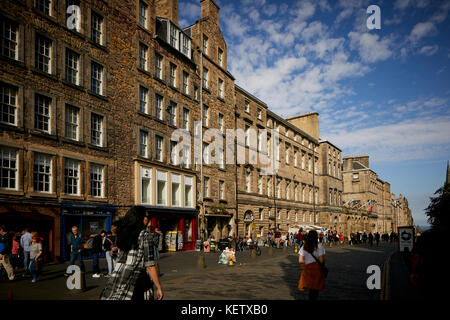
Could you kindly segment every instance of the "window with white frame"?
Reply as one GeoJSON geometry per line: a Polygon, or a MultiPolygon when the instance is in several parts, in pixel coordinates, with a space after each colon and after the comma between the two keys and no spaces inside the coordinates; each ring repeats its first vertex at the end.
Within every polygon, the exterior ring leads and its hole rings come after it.
{"type": "Polygon", "coordinates": [[[257,114],[257,118],[260,120],[262,120],[262,110],[259,108],[258,107],[257,114]]]}
{"type": "Polygon", "coordinates": [[[51,15],[51,0],[36,0],[36,8],[43,13],[49,16],[51,15]]]}
{"type": "Polygon", "coordinates": [[[175,126],[177,125],[177,117],[176,119],[177,111],[177,105],[175,102],[171,101],[168,107],[169,123],[170,125],[175,126]]]}
{"type": "Polygon", "coordinates": [[[162,205],[167,206],[167,176],[167,172],[165,172],[157,170],[156,172],[157,192],[157,205],[162,205]]]}
{"type": "Polygon", "coordinates": [[[187,207],[193,207],[193,178],[191,177],[185,176],[184,179],[184,206],[187,207]]]}
{"type": "Polygon", "coordinates": [[[183,167],[185,168],[189,168],[190,166],[190,157],[191,159],[190,152],[190,146],[184,145],[183,146],[183,167]]]}
{"type": "Polygon", "coordinates": [[[303,152],[301,152],[301,167],[304,171],[305,169],[305,153],[303,152]]]}
{"type": "Polygon", "coordinates": [[[199,93],[198,86],[195,85],[194,88],[194,98],[197,102],[199,99],[199,93]]]}
{"type": "Polygon", "coordinates": [[[52,56],[51,52],[52,46],[52,41],[48,38],[38,34],[36,34],[35,45],[35,67],[40,70],[47,73],[51,73],[51,62],[52,56]]]}
{"type": "Polygon", "coordinates": [[[311,172],[312,172],[312,159],[310,155],[308,158],[308,171],[311,172]]]}
{"type": "Polygon", "coordinates": [[[79,80],[79,65],[80,55],[77,53],[71,50],[66,48],[66,64],[65,68],[66,72],[66,80],[71,83],[77,85],[79,85],[80,81],[79,80]]]}
{"type": "Polygon", "coordinates": [[[179,29],[172,23],[170,23],[170,45],[175,48],[178,49],[179,49],[179,43],[178,39],[179,29]]]}
{"type": "Polygon", "coordinates": [[[250,104],[248,100],[245,100],[244,103],[244,111],[248,113],[250,112],[250,108],[249,104],[250,104]]]}
{"type": "Polygon", "coordinates": [[[144,28],[147,28],[147,10],[148,6],[142,1],[139,1],[139,25],[144,28]]]}
{"type": "Polygon", "coordinates": [[[180,33],[181,38],[182,36],[182,41],[181,52],[186,56],[189,58],[191,58],[191,40],[189,37],[182,33],[180,33]]]}
{"type": "Polygon", "coordinates": [[[139,63],[138,65],[140,69],[147,71],[148,69],[148,46],[142,43],[139,43],[139,63]]]}
{"type": "Polygon", "coordinates": [[[221,98],[223,98],[224,92],[224,87],[223,89],[224,84],[223,80],[219,78],[218,81],[218,96],[221,98]]]}
{"type": "Polygon", "coordinates": [[[208,79],[209,81],[208,73],[208,69],[204,67],[203,70],[203,77],[202,81],[203,85],[204,88],[208,89],[208,79]]]}
{"type": "Polygon", "coordinates": [[[163,106],[163,97],[157,94],[155,94],[155,117],[160,120],[163,120],[163,114],[162,110],[163,106]]]}
{"type": "Polygon", "coordinates": [[[187,72],[183,71],[183,93],[185,94],[189,94],[189,89],[188,85],[189,75],[187,72]]]}
{"type": "Polygon", "coordinates": [[[250,141],[249,141],[250,139],[249,134],[250,130],[250,126],[249,125],[245,125],[245,146],[249,146],[250,141]]]}
{"type": "Polygon", "coordinates": [[[162,65],[163,61],[163,57],[160,54],[156,53],[155,56],[155,75],[158,79],[162,79],[163,77],[162,73],[163,69],[162,65]]]}
{"type": "Polygon", "coordinates": [[[221,133],[224,133],[225,132],[224,123],[224,118],[223,114],[220,114],[219,112],[218,117],[218,128],[221,133]]]}
{"type": "Polygon", "coordinates": [[[225,168],[224,155],[224,151],[223,147],[219,148],[218,150],[219,164],[219,168],[223,169],[225,168]]]}
{"type": "Polygon", "coordinates": [[[0,188],[3,189],[18,190],[18,153],[16,149],[1,147],[0,148],[0,188]]]}
{"type": "Polygon", "coordinates": [[[92,197],[103,198],[104,196],[104,168],[102,165],[92,164],[91,165],[90,179],[91,183],[91,195],[92,197]]]}
{"type": "Polygon", "coordinates": [[[171,176],[171,205],[175,207],[180,207],[181,205],[181,175],[172,173],[171,176]]]}
{"type": "Polygon", "coordinates": [[[149,91],[148,89],[142,86],[139,86],[139,110],[140,112],[148,114],[149,113],[148,109],[149,91]]]}
{"type": "Polygon", "coordinates": [[[208,114],[209,112],[209,107],[205,105],[203,107],[203,126],[208,126],[209,124],[208,114]]]}
{"type": "Polygon", "coordinates": [[[80,109],[77,107],[70,105],[67,104],[65,110],[65,136],[69,139],[78,141],[79,139],[79,117],[80,109]]]}
{"type": "Polygon", "coordinates": [[[177,142],[175,141],[170,141],[170,163],[174,165],[178,165],[178,153],[177,155],[176,150],[177,142]]]}
{"type": "Polygon", "coordinates": [[[169,79],[169,83],[171,86],[176,88],[177,86],[177,81],[176,77],[177,71],[177,66],[172,63],[170,63],[170,70],[169,79]]]}
{"type": "Polygon", "coordinates": [[[219,180],[219,199],[224,200],[225,198],[225,189],[224,191],[225,182],[221,180],[219,180]]]}
{"type": "Polygon", "coordinates": [[[39,153],[35,153],[34,156],[33,180],[34,184],[34,192],[52,193],[52,160],[51,156],[39,153]]]}
{"type": "Polygon", "coordinates": [[[142,167],[141,165],[140,169],[141,191],[141,203],[144,204],[152,204],[152,169],[150,168],[142,167]]]}
{"type": "Polygon", "coordinates": [[[203,163],[206,164],[210,164],[209,149],[209,144],[204,142],[203,143],[203,151],[202,149],[203,155],[203,163]]]}
{"type": "Polygon", "coordinates": [[[287,144],[286,146],[286,155],[285,153],[286,160],[285,158],[286,162],[286,165],[290,164],[289,163],[290,152],[290,148],[287,144]]]}
{"type": "Polygon", "coordinates": [[[46,96],[45,96],[35,93],[35,129],[48,133],[50,133],[50,118],[51,98],[46,96]]]}
{"type": "Polygon", "coordinates": [[[304,185],[302,185],[302,202],[306,202],[306,186],[304,185]]]}
{"type": "Polygon", "coordinates": [[[155,156],[156,160],[161,161],[163,161],[163,137],[156,135],[155,136],[155,156]]]}
{"type": "Polygon", "coordinates": [[[203,34],[203,52],[204,54],[208,54],[208,38],[207,36],[203,34]]]}
{"type": "Polygon", "coordinates": [[[247,172],[246,170],[245,175],[245,180],[246,192],[250,192],[251,190],[251,172],[247,172]]]}
{"type": "Polygon", "coordinates": [[[93,113],[91,113],[91,144],[97,146],[103,146],[103,116],[93,113]]]}
{"type": "Polygon", "coordinates": [[[204,197],[208,197],[210,196],[209,189],[210,191],[209,185],[209,181],[210,181],[209,177],[204,177],[203,188],[203,197],[206,198],[204,197]]]}
{"type": "Polygon", "coordinates": [[[102,83],[103,85],[103,78],[102,80],[103,74],[103,67],[97,63],[93,62],[91,62],[91,91],[97,94],[102,95],[103,93],[103,88],[102,83]]]}
{"type": "Polygon", "coordinates": [[[298,165],[298,154],[297,150],[294,150],[294,167],[297,167],[298,165]]]}
{"type": "Polygon", "coordinates": [[[95,12],[91,10],[91,38],[94,42],[98,44],[103,45],[103,29],[102,31],[103,25],[103,17],[95,12]]]}
{"type": "Polygon", "coordinates": [[[144,130],[140,130],[139,133],[139,155],[143,157],[148,157],[148,132],[144,130]]]}
{"type": "Polygon", "coordinates": [[[18,30],[19,32],[18,24],[2,16],[2,21],[0,24],[0,35],[1,39],[0,43],[1,47],[0,50],[0,54],[11,59],[18,60],[18,30]]]}
{"type": "Polygon", "coordinates": [[[76,160],[70,159],[65,159],[65,165],[64,176],[65,180],[64,189],[64,193],[68,195],[79,195],[80,193],[80,162],[76,160]]]}
{"type": "Polygon", "coordinates": [[[189,130],[189,119],[190,113],[189,109],[185,108],[183,108],[183,129],[190,131],[189,130]]]}

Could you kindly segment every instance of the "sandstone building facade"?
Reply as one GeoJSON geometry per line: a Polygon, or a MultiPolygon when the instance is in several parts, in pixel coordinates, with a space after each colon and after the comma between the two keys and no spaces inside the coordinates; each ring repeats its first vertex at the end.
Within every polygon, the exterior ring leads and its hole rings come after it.
{"type": "Polygon", "coordinates": [[[265,103],[237,85],[227,66],[227,46],[219,25],[219,6],[212,0],[201,0],[201,18],[192,25],[184,28],[178,26],[178,0],[125,0],[104,1],[8,0],[1,3],[0,108],[0,223],[15,231],[30,226],[43,236],[47,260],[67,259],[67,236],[72,225],[78,225],[84,236],[110,228],[114,219],[121,216],[134,204],[147,207],[152,217],[151,226],[160,230],[168,241],[168,248],[174,250],[194,249],[196,240],[212,235],[217,239],[231,235],[266,235],[270,228],[276,227],[285,232],[292,231],[302,225],[318,225],[344,232],[394,230],[396,225],[412,224],[406,198],[391,195],[389,184],[380,180],[362,159],[342,160],[342,151],[331,142],[320,140],[317,112],[284,119],[271,111],[265,103]],[[376,201],[372,211],[343,204],[351,199],[376,201]],[[227,130],[242,130],[232,140],[232,144],[226,143],[227,130]],[[280,169],[274,174],[267,174],[266,169],[276,165],[280,169]],[[66,9],[73,4],[80,10],[68,15],[66,9]],[[351,176],[361,174],[359,185],[351,176]],[[274,135],[279,136],[279,145],[274,145],[274,135]],[[236,161],[242,155],[246,161],[241,164],[236,161]],[[258,130],[267,130],[267,135],[260,134],[258,130]]]}

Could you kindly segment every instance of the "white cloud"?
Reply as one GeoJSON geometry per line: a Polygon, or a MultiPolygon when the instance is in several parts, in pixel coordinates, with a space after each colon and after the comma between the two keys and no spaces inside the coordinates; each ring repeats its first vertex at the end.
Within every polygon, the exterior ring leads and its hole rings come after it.
{"type": "Polygon", "coordinates": [[[438,45],[435,45],[431,46],[426,46],[422,47],[419,51],[419,54],[428,55],[426,56],[431,56],[435,54],[438,51],[439,47],[438,45]]]}
{"type": "Polygon", "coordinates": [[[409,6],[412,1],[410,0],[397,0],[394,5],[394,8],[403,9],[404,9],[409,6]]]}
{"type": "Polygon", "coordinates": [[[390,48],[392,45],[392,40],[388,38],[383,38],[379,40],[380,37],[376,34],[364,33],[358,33],[353,31],[348,34],[350,38],[350,47],[355,50],[358,50],[360,56],[363,61],[371,63],[388,59],[392,55],[392,51],[390,48]]]}
{"type": "Polygon", "coordinates": [[[437,31],[435,25],[431,22],[421,22],[417,24],[416,24],[412,30],[409,37],[412,42],[416,42],[423,38],[423,37],[434,34],[437,31]]]}
{"type": "Polygon", "coordinates": [[[266,15],[270,16],[274,15],[277,11],[277,6],[275,4],[272,4],[264,6],[263,11],[266,15]]]}

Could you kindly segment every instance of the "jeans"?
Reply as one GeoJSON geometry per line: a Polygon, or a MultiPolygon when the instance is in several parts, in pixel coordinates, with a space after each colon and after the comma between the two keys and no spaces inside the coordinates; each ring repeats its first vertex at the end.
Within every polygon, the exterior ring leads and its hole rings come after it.
{"type": "Polygon", "coordinates": [[[108,274],[111,275],[115,267],[115,258],[114,260],[111,256],[111,251],[106,251],[106,257],[108,269],[108,274]]]}
{"type": "Polygon", "coordinates": [[[85,268],[83,260],[82,262],[81,253],[79,252],[71,252],[70,257],[70,265],[74,265],[76,260],[79,260],[80,265],[80,269],[83,273],[85,270],[85,268]]]}
{"type": "Polygon", "coordinates": [[[30,251],[24,251],[24,269],[27,270],[28,270],[30,261],[30,251]]]}
{"type": "Polygon", "coordinates": [[[31,259],[29,266],[29,270],[31,274],[33,279],[35,282],[39,280],[38,275],[38,271],[36,267],[36,261],[34,257],[33,259],[31,259]]]}
{"type": "Polygon", "coordinates": [[[100,253],[93,253],[93,274],[99,274],[100,272],[99,263],[99,259],[100,253]]]}

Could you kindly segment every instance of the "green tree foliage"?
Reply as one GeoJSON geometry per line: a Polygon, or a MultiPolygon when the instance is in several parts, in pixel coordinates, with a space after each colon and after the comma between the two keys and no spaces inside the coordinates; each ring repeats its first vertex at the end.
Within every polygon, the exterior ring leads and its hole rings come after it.
{"type": "Polygon", "coordinates": [[[450,183],[448,183],[443,187],[442,187],[435,192],[436,197],[430,197],[430,203],[425,212],[428,217],[428,222],[434,227],[449,227],[450,209],[450,183]]]}

